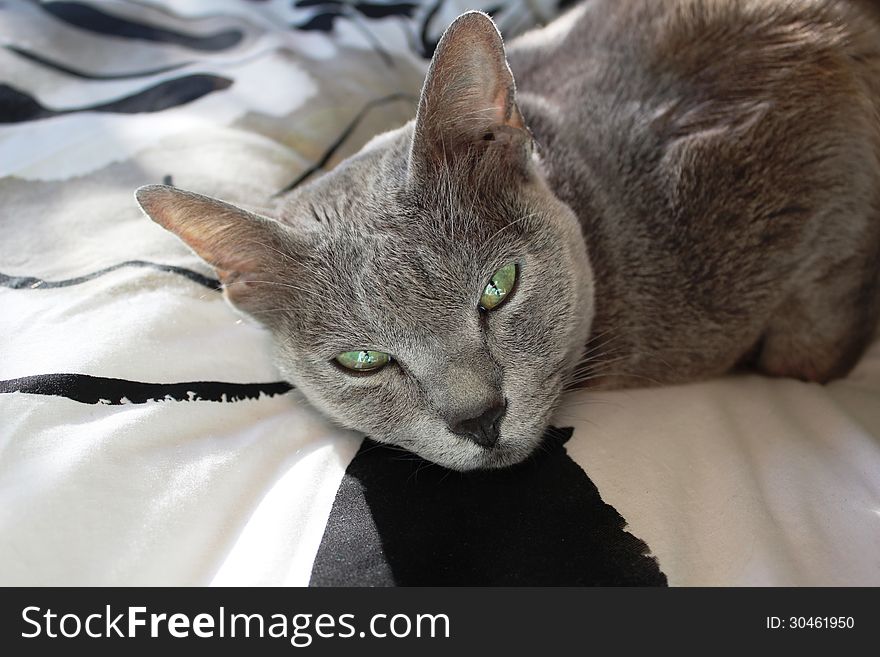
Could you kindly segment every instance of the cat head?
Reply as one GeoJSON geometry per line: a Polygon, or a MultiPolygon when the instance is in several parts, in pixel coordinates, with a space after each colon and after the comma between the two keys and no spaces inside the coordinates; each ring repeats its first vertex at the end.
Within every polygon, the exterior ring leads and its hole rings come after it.
{"type": "Polygon", "coordinates": [[[486,15],[474,12],[458,17],[441,39],[427,75],[415,120],[397,130],[378,137],[332,171],[293,192],[274,218],[259,216],[223,202],[165,186],[139,188],[136,198],[150,217],[182,239],[216,269],[232,306],[262,322],[273,334],[278,368],[315,406],[340,423],[455,470],[503,466],[521,461],[536,448],[560,395],[563,379],[582,353],[592,317],[592,276],[578,222],[569,208],[555,197],[541,176],[531,137],[516,103],[514,82],[497,29],[486,15]]]}

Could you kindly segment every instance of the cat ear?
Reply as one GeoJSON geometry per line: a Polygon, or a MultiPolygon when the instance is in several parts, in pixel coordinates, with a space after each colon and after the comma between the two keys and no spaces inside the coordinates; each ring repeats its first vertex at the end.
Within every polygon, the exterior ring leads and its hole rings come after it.
{"type": "Polygon", "coordinates": [[[135,195],[140,206],[151,219],[179,237],[198,255],[215,268],[230,301],[246,310],[254,285],[270,276],[279,257],[284,257],[289,251],[290,237],[284,227],[274,220],[249,212],[227,203],[212,198],[162,185],[147,185],[136,190],[135,195]]]}
{"type": "Polygon", "coordinates": [[[484,13],[473,11],[459,16],[444,33],[435,51],[422,91],[416,118],[409,165],[411,176],[419,176],[425,165],[444,166],[463,154],[476,155],[486,149],[506,149],[516,159],[527,157],[531,147],[531,138],[515,101],[515,81],[506,60],[502,38],[491,18],[484,13]]]}

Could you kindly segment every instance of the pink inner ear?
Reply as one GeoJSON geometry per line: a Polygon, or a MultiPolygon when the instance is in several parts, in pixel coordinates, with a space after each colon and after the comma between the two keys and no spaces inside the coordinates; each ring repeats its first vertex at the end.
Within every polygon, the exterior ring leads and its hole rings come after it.
{"type": "Polygon", "coordinates": [[[521,129],[525,127],[522,117],[515,103],[509,101],[512,94],[507,88],[501,88],[494,98],[494,105],[498,110],[498,121],[496,122],[512,127],[521,129]],[[505,116],[505,109],[509,110],[509,116],[505,116]]]}
{"type": "Polygon", "coordinates": [[[249,271],[256,265],[254,254],[248,250],[246,233],[227,224],[213,227],[209,222],[202,220],[195,221],[189,225],[190,230],[177,232],[196,253],[215,268],[222,279],[233,275],[237,272],[249,271]]]}
{"type": "Polygon", "coordinates": [[[500,89],[493,100],[494,107],[496,108],[496,113],[498,117],[497,123],[506,123],[505,109],[506,109],[508,94],[505,89],[500,89]]]}

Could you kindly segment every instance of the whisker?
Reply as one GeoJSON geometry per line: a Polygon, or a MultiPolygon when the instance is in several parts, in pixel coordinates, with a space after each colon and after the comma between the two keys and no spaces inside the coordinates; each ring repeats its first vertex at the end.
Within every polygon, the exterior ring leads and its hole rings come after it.
{"type": "Polygon", "coordinates": [[[247,283],[247,284],[254,283],[259,284],[274,285],[296,290],[310,296],[319,296],[314,291],[308,290],[288,283],[284,283],[277,281],[269,281],[248,279],[244,280],[233,281],[232,283],[225,285],[225,287],[229,287],[232,285],[247,283]]]}
{"type": "Polygon", "coordinates": [[[484,245],[488,245],[501,233],[508,228],[522,221],[532,218],[538,214],[535,212],[521,217],[517,219],[511,221],[491,235],[484,243],[484,245]]]}
{"type": "Polygon", "coordinates": [[[296,259],[271,245],[255,239],[251,239],[248,243],[250,244],[259,246],[269,250],[273,251],[285,259],[291,261],[289,262],[297,263],[296,259]]]}

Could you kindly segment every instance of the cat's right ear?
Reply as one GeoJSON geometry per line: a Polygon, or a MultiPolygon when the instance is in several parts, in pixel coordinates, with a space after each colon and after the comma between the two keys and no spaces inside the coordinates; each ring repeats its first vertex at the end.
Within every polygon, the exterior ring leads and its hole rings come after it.
{"type": "Polygon", "coordinates": [[[255,286],[270,281],[278,260],[289,252],[291,239],[286,228],[274,220],[247,211],[225,202],[165,185],[147,185],[136,190],[135,195],[140,206],[151,219],[177,236],[205,261],[214,267],[230,301],[247,311],[255,286]]]}
{"type": "Polygon", "coordinates": [[[409,159],[410,179],[418,179],[436,169],[441,169],[464,157],[476,162],[487,153],[500,154],[509,165],[523,166],[531,153],[532,139],[516,103],[514,78],[507,62],[502,38],[491,18],[484,13],[473,11],[459,16],[444,33],[436,49],[421,93],[409,159]]]}

